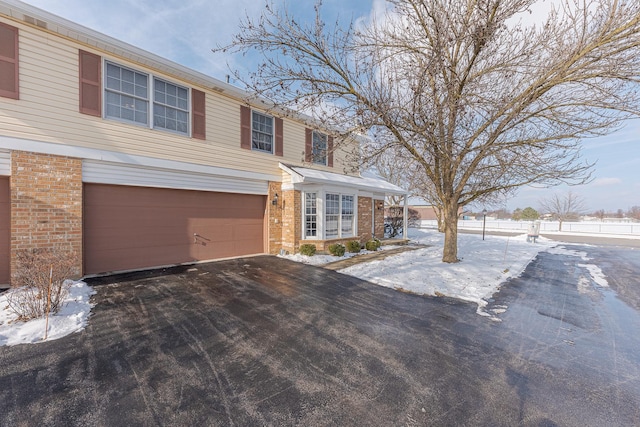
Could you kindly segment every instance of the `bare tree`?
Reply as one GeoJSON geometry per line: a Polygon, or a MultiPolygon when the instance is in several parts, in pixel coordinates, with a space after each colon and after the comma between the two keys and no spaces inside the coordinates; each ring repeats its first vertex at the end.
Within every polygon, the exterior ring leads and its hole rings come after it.
{"type": "Polygon", "coordinates": [[[601,221],[601,222],[604,221],[606,214],[604,209],[601,209],[594,212],[593,215],[601,221]]]}
{"type": "Polygon", "coordinates": [[[640,221],[640,206],[634,206],[628,209],[627,215],[628,217],[633,219],[637,221],[640,221]]]}
{"type": "Polygon", "coordinates": [[[547,198],[540,201],[541,210],[545,213],[551,215],[553,219],[559,221],[559,231],[562,231],[562,226],[563,222],[571,220],[578,220],[581,214],[585,212],[585,201],[583,197],[570,191],[563,195],[561,195],[556,193],[547,198]]]}
{"type": "Polygon", "coordinates": [[[443,258],[444,262],[457,262],[457,223],[459,209],[471,203],[482,203],[503,197],[521,186],[533,183],[549,186],[564,183],[575,184],[589,181],[591,164],[581,160],[581,139],[605,134],[617,128],[624,119],[639,113],[640,97],[637,87],[640,64],[640,1],[607,0],[555,0],[547,19],[533,26],[525,18],[536,0],[388,0],[386,10],[364,23],[326,26],[317,2],[315,22],[307,24],[268,4],[259,20],[246,19],[231,44],[218,50],[237,52],[258,51],[265,60],[249,78],[236,74],[256,94],[276,106],[309,113],[319,122],[348,133],[355,130],[369,134],[372,142],[361,150],[363,162],[391,148],[406,152],[407,167],[418,171],[442,216],[445,235],[443,258]]]}

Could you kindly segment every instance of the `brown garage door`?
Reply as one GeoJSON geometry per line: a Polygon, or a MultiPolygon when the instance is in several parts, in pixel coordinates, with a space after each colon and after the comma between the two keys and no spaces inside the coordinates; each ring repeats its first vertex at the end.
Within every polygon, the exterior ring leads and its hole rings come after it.
{"type": "Polygon", "coordinates": [[[10,224],[11,220],[10,211],[10,184],[9,177],[0,177],[0,284],[8,284],[10,280],[10,224]]]}
{"type": "Polygon", "coordinates": [[[264,215],[266,204],[266,196],[109,185],[95,184],[84,184],[84,262],[85,274],[91,274],[142,268],[211,259],[264,253],[264,215]]]}

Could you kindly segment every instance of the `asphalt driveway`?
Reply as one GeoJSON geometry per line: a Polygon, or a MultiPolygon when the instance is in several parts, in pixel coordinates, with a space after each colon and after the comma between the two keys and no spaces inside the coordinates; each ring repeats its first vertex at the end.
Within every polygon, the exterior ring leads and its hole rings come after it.
{"type": "Polygon", "coordinates": [[[86,330],[53,342],[0,348],[0,426],[94,426],[315,425],[409,426],[420,425],[565,426],[640,425],[640,303],[640,251],[592,248],[601,258],[613,289],[602,289],[584,281],[585,271],[579,258],[542,253],[520,278],[509,282],[491,304],[493,308],[508,307],[497,322],[477,315],[475,305],[444,298],[430,298],[399,293],[327,270],[266,256],[91,280],[97,291],[93,313],[86,330]]]}

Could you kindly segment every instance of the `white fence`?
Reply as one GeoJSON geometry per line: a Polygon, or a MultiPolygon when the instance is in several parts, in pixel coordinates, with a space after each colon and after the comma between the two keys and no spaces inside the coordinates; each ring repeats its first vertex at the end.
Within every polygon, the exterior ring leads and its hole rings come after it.
{"type": "MultiPolygon", "coordinates": [[[[630,235],[640,235],[640,223],[611,223],[589,222],[563,222],[562,227],[562,232],[595,233],[609,234],[630,235]]],[[[527,221],[486,220],[486,230],[521,230],[526,233],[531,222],[527,221]]],[[[462,229],[482,229],[483,225],[483,220],[459,220],[458,227],[462,229]]],[[[540,232],[559,232],[559,223],[556,221],[541,221],[540,232]]],[[[436,228],[437,224],[436,220],[422,220],[419,228],[436,228]]]]}

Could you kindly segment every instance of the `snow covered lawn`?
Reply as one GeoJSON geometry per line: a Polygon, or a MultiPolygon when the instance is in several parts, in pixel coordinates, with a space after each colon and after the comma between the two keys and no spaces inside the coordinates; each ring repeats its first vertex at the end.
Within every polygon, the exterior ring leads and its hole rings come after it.
{"type": "Polygon", "coordinates": [[[447,296],[478,303],[480,314],[489,299],[509,277],[518,277],[537,253],[559,244],[545,239],[538,239],[537,243],[527,243],[525,234],[513,237],[487,236],[482,241],[482,236],[471,234],[458,234],[458,256],[462,262],[450,264],[441,262],[444,234],[431,230],[412,230],[409,237],[415,242],[430,245],[429,247],[399,254],[380,261],[355,265],[339,271],[383,286],[423,295],[447,296]]]}
{"type": "MultiPolygon", "coordinates": [[[[430,245],[429,247],[410,251],[388,257],[383,260],[360,263],[338,271],[389,288],[422,295],[447,296],[478,303],[478,314],[486,314],[483,310],[488,298],[498,291],[501,284],[510,278],[519,276],[540,251],[555,247],[559,243],[542,238],[535,243],[527,243],[525,234],[513,237],[486,236],[484,241],[481,235],[465,234],[458,234],[458,256],[462,261],[453,265],[441,262],[444,235],[433,230],[424,230],[410,229],[409,236],[412,242],[430,245]]],[[[327,263],[340,258],[330,256],[305,257],[296,255],[286,257],[302,262],[327,263]]]]}
{"type": "MultiPolygon", "coordinates": [[[[89,299],[96,292],[83,282],[79,281],[73,284],[61,310],[55,315],[49,317],[47,341],[54,340],[83,329],[86,325],[92,306],[89,299]]],[[[16,321],[17,316],[7,308],[7,298],[10,292],[19,292],[21,289],[13,289],[0,294],[0,346],[42,342],[45,335],[45,326],[46,322],[44,318],[34,319],[27,322],[16,321]]]]}

